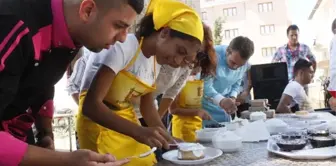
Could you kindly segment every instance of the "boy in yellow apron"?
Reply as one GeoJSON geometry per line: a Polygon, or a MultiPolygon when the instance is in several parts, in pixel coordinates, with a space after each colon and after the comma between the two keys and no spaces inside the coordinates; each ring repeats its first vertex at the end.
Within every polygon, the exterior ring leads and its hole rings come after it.
{"type": "Polygon", "coordinates": [[[211,77],[215,74],[216,70],[217,59],[215,53],[213,46],[212,34],[210,29],[207,25],[203,24],[204,28],[204,40],[202,46],[202,51],[197,54],[197,62],[194,66],[194,70],[177,98],[175,99],[174,104],[170,111],[173,115],[172,122],[172,133],[175,138],[181,139],[187,142],[193,142],[197,141],[195,131],[202,128],[202,120],[210,120],[211,116],[204,110],[202,110],[202,106],[201,101],[203,96],[203,92],[204,84],[203,79],[207,77],[211,77]],[[199,74],[199,68],[201,71],[199,74]]]}
{"type": "MultiPolygon", "coordinates": [[[[85,149],[89,149],[102,153],[109,153],[115,155],[117,159],[135,156],[150,150],[149,146],[157,146],[168,145],[168,139],[172,139],[167,134],[161,121],[157,113],[154,108],[151,92],[155,89],[155,80],[157,72],[156,63],[177,66],[187,62],[191,62],[194,58],[201,45],[203,38],[203,28],[199,17],[194,10],[182,3],[171,0],[154,0],[151,1],[145,16],[137,30],[136,36],[132,34],[128,35],[124,43],[118,43],[109,49],[89,58],[82,83],[79,107],[79,114],[77,120],[77,129],[80,147],[85,149]],[[144,118],[150,127],[141,127],[130,100],[137,97],[141,97],[141,104],[140,109],[144,118]]],[[[154,154],[144,158],[135,158],[127,165],[141,166],[154,165],[156,162],[154,154]]]]}

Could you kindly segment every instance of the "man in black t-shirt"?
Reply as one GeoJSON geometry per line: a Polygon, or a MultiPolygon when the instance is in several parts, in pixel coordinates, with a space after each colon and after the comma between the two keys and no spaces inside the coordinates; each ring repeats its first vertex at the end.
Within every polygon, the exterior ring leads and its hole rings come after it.
{"type": "MultiPolygon", "coordinates": [[[[0,0],[0,115],[0,132],[5,132],[10,134],[20,140],[31,144],[35,144],[35,140],[28,137],[34,123],[38,132],[37,141],[38,146],[54,149],[53,142],[53,136],[51,124],[54,109],[53,104],[54,86],[62,77],[70,63],[74,58],[80,47],[84,46],[94,52],[98,52],[114,43],[118,41],[122,42],[125,40],[128,29],[134,21],[137,14],[141,13],[144,5],[143,0],[32,0],[26,1],[18,0],[0,0]]],[[[0,144],[0,149],[3,150],[5,145],[0,144]]],[[[0,155],[0,166],[2,163],[0,155]]]]}

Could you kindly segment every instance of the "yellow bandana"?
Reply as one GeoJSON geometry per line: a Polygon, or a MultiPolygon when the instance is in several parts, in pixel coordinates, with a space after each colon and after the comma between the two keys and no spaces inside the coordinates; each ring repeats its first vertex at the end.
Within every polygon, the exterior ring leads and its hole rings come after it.
{"type": "Polygon", "coordinates": [[[153,13],[154,29],[158,30],[163,27],[167,26],[174,30],[187,34],[194,37],[198,39],[202,42],[204,37],[203,27],[202,22],[199,16],[195,11],[195,10],[183,3],[175,0],[151,0],[147,9],[146,15],[153,13]]]}

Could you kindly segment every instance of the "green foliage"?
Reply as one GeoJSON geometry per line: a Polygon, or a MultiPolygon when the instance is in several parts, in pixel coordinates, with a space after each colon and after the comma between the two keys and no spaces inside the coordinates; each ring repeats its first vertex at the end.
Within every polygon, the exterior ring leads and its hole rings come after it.
{"type": "Polygon", "coordinates": [[[215,45],[220,45],[222,41],[223,35],[222,36],[223,30],[223,26],[224,20],[220,17],[216,19],[214,25],[214,41],[215,45]]]}

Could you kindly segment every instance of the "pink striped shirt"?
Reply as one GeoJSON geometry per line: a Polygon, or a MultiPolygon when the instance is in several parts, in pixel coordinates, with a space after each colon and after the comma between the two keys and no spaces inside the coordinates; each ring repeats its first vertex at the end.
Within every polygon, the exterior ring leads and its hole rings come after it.
{"type": "Polygon", "coordinates": [[[0,165],[3,166],[18,166],[22,160],[27,150],[28,146],[26,143],[19,140],[15,138],[6,132],[0,131],[0,157],[0,165]]]}

